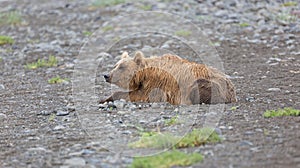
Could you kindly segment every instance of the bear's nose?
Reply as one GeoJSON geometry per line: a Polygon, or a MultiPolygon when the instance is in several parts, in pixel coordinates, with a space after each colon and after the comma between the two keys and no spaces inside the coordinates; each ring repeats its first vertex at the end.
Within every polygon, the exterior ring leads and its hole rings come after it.
{"type": "Polygon", "coordinates": [[[107,82],[109,81],[110,77],[110,75],[105,74],[104,77],[107,82]]]}

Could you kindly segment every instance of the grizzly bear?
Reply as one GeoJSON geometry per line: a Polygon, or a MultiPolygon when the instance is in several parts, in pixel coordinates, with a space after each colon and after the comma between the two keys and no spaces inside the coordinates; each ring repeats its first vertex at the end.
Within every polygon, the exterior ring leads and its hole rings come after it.
{"type": "Polygon", "coordinates": [[[104,75],[105,81],[127,90],[123,92],[116,92],[106,99],[99,102],[102,103],[122,99],[134,102],[168,102],[175,105],[182,104],[204,104],[227,103],[236,102],[236,97],[234,87],[231,81],[222,73],[216,69],[211,67],[186,60],[176,55],[166,54],[162,56],[153,56],[149,58],[145,58],[142,52],[138,51],[133,58],[129,56],[127,52],[123,53],[119,62],[117,62],[113,70],[108,74],[104,75]]]}

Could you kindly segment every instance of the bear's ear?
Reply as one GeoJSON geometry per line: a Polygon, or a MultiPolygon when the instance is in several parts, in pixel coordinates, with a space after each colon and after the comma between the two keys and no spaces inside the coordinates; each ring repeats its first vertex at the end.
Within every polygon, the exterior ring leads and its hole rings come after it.
{"type": "Polygon", "coordinates": [[[144,55],[141,51],[137,51],[135,54],[134,58],[134,62],[135,62],[139,65],[143,65],[144,61],[144,55]]]}
{"type": "Polygon", "coordinates": [[[124,51],[126,52],[123,52],[122,56],[121,54],[121,59],[123,59],[129,57],[128,52],[124,51]]]}

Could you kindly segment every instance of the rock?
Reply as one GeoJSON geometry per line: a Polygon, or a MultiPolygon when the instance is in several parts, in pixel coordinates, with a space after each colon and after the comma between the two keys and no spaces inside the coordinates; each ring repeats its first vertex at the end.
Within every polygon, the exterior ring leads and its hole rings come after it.
{"type": "Polygon", "coordinates": [[[253,39],[251,40],[247,40],[247,42],[255,44],[260,44],[262,41],[259,39],[253,39]]]}
{"type": "Polygon", "coordinates": [[[140,124],[144,124],[148,122],[144,120],[140,120],[139,123],[140,124]]]}
{"type": "Polygon", "coordinates": [[[300,52],[297,52],[293,51],[289,54],[294,55],[300,55],[300,52]]]}
{"type": "Polygon", "coordinates": [[[3,113],[0,113],[0,121],[2,121],[6,119],[7,117],[7,115],[3,113]]]}
{"type": "Polygon", "coordinates": [[[252,131],[247,131],[243,134],[248,135],[253,135],[255,133],[252,131]]]}
{"type": "Polygon", "coordinates": [[[153,108],[160,108],[160,105],[157,103],[152,103],[151,106],[153,108]]]}
{"type": "Polygon", "coordinates": [[[295,43],[295,40],[288,40],[284,43],[286,43],[286,45],[290,45],[295,43]]]}
{"type": "Polygon", "coordinates": [[[263,132],[263,130],[259,128],[255,129],[256,132],[263,132]]]}
{"type": "Polygon", "coordinates": [[[132,134],[132,132],[128,130],[126,130],[121,133],[123,134],[132,134]]]}
{"type": "Polygon", "coordinates": [[[77,166],[77,167],[81,166],[85,166],[86,164],[85,160],[83,158],[79,157],[76,157],[72,158],[65,160],[64,164],[66,165],[73,166],[77,166]]]}
{"type": "Polygon", "coordinates": [[[67,105],[66,108],[69,112],[71,112],[75,111],[75,106],[69,105],[67,105]]]}
{"type": "Polygon", "coordinates": [[[65,129],[65,126],[61,125],[58,125],[53,128],[54,131],[61,130],[65,129]]]}
{"type": "Polygon", "coordinates": [[[5,88],[6,87],[2,84],[0,84],[0,90],[4,90],[5,88]]]}
{"type": "Polygon", "coordinates": [[[233,126],[228,126],[228,129],[231,130],[233,129],[233,126]]]}
{"type": "Polygon", "coordinates": [[[69,69],[70,69],[74,68],[75,64],[73,63],[67,62],[69,63],[65,63],[65,67],[69,69]]]}
{"type": "Polygon", "coordinates": [[[69,111],[65,111],[59,110],[56,112],[56,116],[64,116],[69,115],[69,111]]]}
{"type": "Polygon", "coordinates": [[[254,102],[255,100],[255,98],[253,97],[246,97],[246,101],[250,102],[254,102]]]}
{"type": "Polygon", "coordinates": [[[252,142],[245,140],[243,141],[241,141],[239,145],[242,146],[252,146],[254,144],[252,142]]]}
{"type": "Polygon", "coordinates": [[[53,112],[51,111],[46,111],[44,110],[36,114],[38,115],[42,115],[46,116],[51,114],[53,112]]]}
{"type": "Polygon", "coordinates": [[[99,109],[105,109],[109,106],[106,104],[99,104],[98,108],[99,106],[99,109]]]}
{"type": "Polygon", "coordinates": [[[225,10],[219,10],[215,12],[214,16],[222,18],[227,18],[228,16],[228,12],[225,10]]]}
{"type": "Polygon", "coordinates": [[[266,90],[268,91],[273,92],[277,92],[282,90],[279,88],[270,88],[268,89],[266,90]]]}
{"type": "Polygon", "coordinates": [[[215,128],[215,132],[220,136],[222,136],[222,132],[220,128],[215,128]]]}
{"type": "Polygon", "coordinates": [[[114,100],[114,105],[115,105],[117,109],[123,109],[124,107],[126,102],[124,101],[126,100],[116,100],[115,102],[114,100]]]}

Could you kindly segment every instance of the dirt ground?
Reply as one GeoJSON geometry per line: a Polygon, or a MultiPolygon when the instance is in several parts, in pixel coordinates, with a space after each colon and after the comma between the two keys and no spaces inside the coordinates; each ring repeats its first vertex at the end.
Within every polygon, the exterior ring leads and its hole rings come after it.
{"type": "MultiPolygon", "coordinates": [[[[156,34],[145,37],[141,35],[130,39],[116,38],[116,34],[109,33],[111,27],[107,26],[110,21],[125,13],[132,13],[148,9],[174,13],[178,15],[186,16],[206,32],[223,63],[225,73],[230,76],[236,87],[238,102],[225,105],[223,110],[219,112],[220,119],[217,123],[216,128],[224,138],[224,142],[183,150],[198,152],[205,156],[204,161],[196,164],[191,167],[300,167],[300,146],[299,117],[263,118],[263,113],[267,110],[289,107],[300,109],[300,37],[299,20],[286,25],[279,24],[269,28],[251,25],[258,25],[241,13],[236,17],[245,22],[250,22],[250,26],[238,26],[227,18],[215,18],[218,11],[226,11],[228,7],[220,8],[220,1],[205,2],[199,1],[186,2],[174,1],[145,2],[133,3],[129,2],[106,7],[95,5],[91,2],[81,1],[26,1],[4,1],[0,3],[1,8],[0,12],[19,11],[23,20],[16,24],[0,24],[0,35],[10,36],[15,40],[14,44],[0,46],[0,122],[0,161],[1,167],[77,167],[125,167],[131,164],[132,158],[115,151],[109,151],[103,147],[104,144],[119,147],[123,137],[133,137],[137,138],[136,129],[129,126],[129,123],[145,123],[140,120],[146,120],[145,129],[155,128],[156,117],[162,115],[171,116],[170,112],[177,108],[181,112],[190,111],[188,121],[196,119],[195,123],[200,127],[202,119],[209,109],[209,105],[191,106],[173,106],[166,104],[147,104],[125,102],[127,109],[99,110],[99,104],[92,104],[90,109],[79,112],[76,103],[79,94],[74,92],[74,71],[84,55],[80,53],[85,42],[93,39],[89,34],[101,29],[105,32],[105,38],[110,38],[118,42],[109,50],[107,56],[99,55],[94,57],[100,62],[96,70],[96,82],[93,86],[97,96],[93,99],[99,99],[108,96],[116,88],[105,83],[101,75],[111,69],[116,61],[120,52],[126,50],[130,52],[148,47],[157,48],[164,46],[169,50],[188,59],[195,54],[188,46],[170,37],[156,34]],[[58,57],[58,65],[54,67],[45,67],[32,70],[23,67],[28,63],[47,58],[50,54],[58,57]],[[82,119],[87,116],[91,118],[95,117],[103,122],[98,135],[91,138],[84,129],[93,127],[92,123],[87,123],[82,119]],[[212,7],[212,15],[200,14],[203,20],[199,21],[197,12],[192,15],[193,11],[197,11],[196,5],[212,7]],[[49,84],[48,79],[58,76],[72,80],[59,84],[49,84]]],[[[162,33],[165,29],[173,29],[162,23],[160,28],[162,33]]],[[[194,123],[187,123],[183,129],[190,128],[194,123]]],[[[96,40],[96,44],[100,46],[106,42],[96,40]]],[[[179,131],[180,128],[171,127],[170,131],[179,131]]],[[[252,2],[238,2],[240,3],[259,4],[252,2]]],[[[85,102],[90,100],[81,95],[85,102]]],[[[89,67],[86,63],[84,68],[89,67]]]]}

